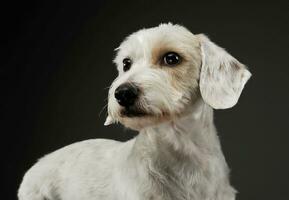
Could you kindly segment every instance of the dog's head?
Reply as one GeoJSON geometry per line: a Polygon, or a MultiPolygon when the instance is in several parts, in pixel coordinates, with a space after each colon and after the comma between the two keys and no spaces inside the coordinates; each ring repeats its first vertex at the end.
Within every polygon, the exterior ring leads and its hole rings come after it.
{"type": "Polygon", "coordinates": [[[234,106],[237,102],[243,88],[245,84],[251,75],[244,65],[239,62],[224,50],[212,42],[204,35],[195,35],[182,26],[169,24],[161,24],[160,26],[148,29],[144,29],[134,33],[125,39],[117,50],[117,55],[114,61],[117,66],[119,74],[111,86],[109,91],[108,106],[108,117],[106,123],[119,122],[128,127],[134,129],[139,129],[179,117],[191,111],[195,102],[200,98],[212,107],[216,109],[224,109],[234,106]]]}

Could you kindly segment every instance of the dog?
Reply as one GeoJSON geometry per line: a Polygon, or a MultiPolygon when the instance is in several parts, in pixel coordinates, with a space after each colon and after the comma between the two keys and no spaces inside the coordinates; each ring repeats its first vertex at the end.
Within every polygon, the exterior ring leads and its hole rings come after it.
{"type": "Polygon", "coordinates": [[[118,70],[119,74],[110,87],[108,97],[108,114],[105,125],[119,122],[129,128],[140,132],[136,137],[126,142],[101,139],[96,139],[79,142],[65,147],[41,158],[25,175],[18,192],[18,200],[231,200],[235,199],[236,190],[230,185],[229,176],[229,169],[224,158],[213,121],[213,109],[226,109],[232,107],[236,104],[245,85],[251,75],[246,66],[242,64],[222,48],[215,44],[204,34],[193,34],[183,26],[167,23],[151,28],[139,30],[126,38],[116,50],[117,54],[114,60],[118,70]]]}

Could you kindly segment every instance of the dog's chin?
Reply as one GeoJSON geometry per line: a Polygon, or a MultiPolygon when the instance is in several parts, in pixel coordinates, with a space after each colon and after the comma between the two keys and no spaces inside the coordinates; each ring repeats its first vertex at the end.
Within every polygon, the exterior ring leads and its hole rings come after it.
{"type": "Polygon", "coordinates": [[[138,131],[147,127],[155,126],[156,125],[167,120],[165,119],[168,119],[168,116],[164,115],[161,115],[150,112],[138,108],[134,108],[133,107],[129,108],[123,108],[120,112],[120,117],[119,121],[126,127],[134,130],[138,130],[138,131]]]}
{"type": "Polygon", "coordinates": [[[121,115],[121,117],[130,118],[139,118],[151,115],[149,112],[148,114],[148,112],[136,107],[128,107],[121,109],[120,113],[121,115]]]}

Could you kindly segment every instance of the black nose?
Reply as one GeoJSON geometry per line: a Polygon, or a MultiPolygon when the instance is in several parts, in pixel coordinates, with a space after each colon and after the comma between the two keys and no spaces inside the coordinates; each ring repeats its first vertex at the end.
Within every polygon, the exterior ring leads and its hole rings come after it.
{"type": "Polygon", "coordinates": [[[134,84],[130,83],[125,83],[121,85],[115,90],[115,97],[120,105],[124,107],[128,107],[134,104],[138,96],[139,90],[134,84]]]}

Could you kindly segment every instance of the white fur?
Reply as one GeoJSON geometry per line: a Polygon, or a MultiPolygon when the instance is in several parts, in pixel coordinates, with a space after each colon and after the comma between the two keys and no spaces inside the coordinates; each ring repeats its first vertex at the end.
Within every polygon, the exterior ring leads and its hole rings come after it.
{"type": "Polygon", "coordinates": [[[132,34],[120,45],[115,61],[119,71],[119,75],[113,83],[109,91],[108,114],[105,126],[115,122],[119,122],[128,127],[139,130],[138,136],[126,142],[100,139],[84,141],[67,146],[48,155],[41,159],[26,173],[20,186],[18,195],[20,200],[169,200],[235,200],[235,190],[229,185],[229,170],[223,155],[213,122],[213,108],[227,108],[235,105],[246,82],[249,78],[250,74],[245,67],[234,58],[203,35],[194,35],[180,25],[164,24],[154,28],[144,29],[132,34]],[[121,115],[121,107],[114,98],[114,91],[121,83],[130,82],[137,84],[142,90],[137,106],[150,115],[139,117],[128,117],[121,115]],[[172,67],[161,66],[153,62],[154,57],[159,47],[165,47],[169,51],[175,50],[184,58],[180,66],[172,67]],[[122,59],[129,56],[134,61],[130,71],[122,72],[122,59]]]}

